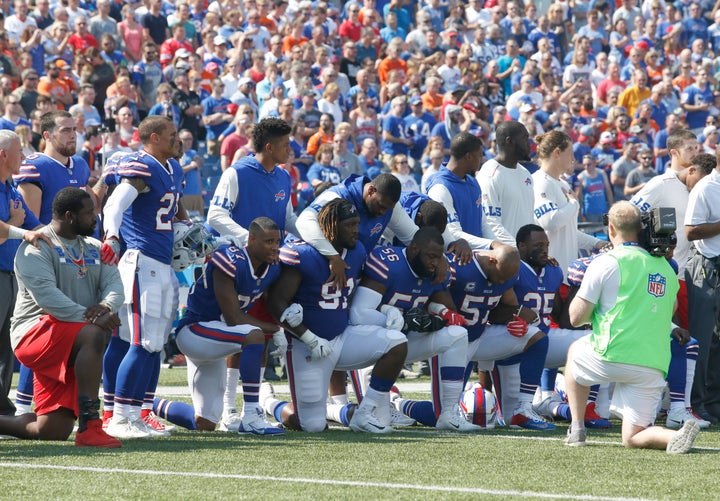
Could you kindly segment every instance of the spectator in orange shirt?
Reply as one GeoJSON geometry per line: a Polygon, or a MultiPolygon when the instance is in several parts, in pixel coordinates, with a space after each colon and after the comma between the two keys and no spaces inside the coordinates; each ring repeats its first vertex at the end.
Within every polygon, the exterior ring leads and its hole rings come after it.
{"type": "Polygon", "coordinates": [[[692,68],[692,64],[688,61],[683,61],[680,66],[680,74],[672,80],[673,85],[678,88],[682,92],[687,87],[695,82],[695,78],[691,76],[692,68]]]}
{"type": "Polygon", "coordinates": [[[378,74],[381,85],[385,85],[388,80],[389,71],[398,69],[403,71],[407,76],[407,63],[400,58],[401,52],[401,43],[396,43],[394,38],[387,47],[387,57],[381,61],[378,67],[378,74]]]}
{"type": "Polygon", "coordinates": [[[74,98],[71,92],[72,90],[67,81],[60,79],[60,70],[55,61],[49,61],[45,63],[46,75],[40,78],[38,85],[38,94],[49,97],[64,109],[73,104],[74,98]]]}
{"type": "Polygon", "coordinates": [[[277,26],[274,20],[269,17],[270,12],[269,5],[270,0],[257,0],[256,5],[260,18],[259,23],[270,31],[271,35],[277,33],[277,26]]]}
{"type": "Polygon", "coordinates": [[[321,144],[332,144],[335,125],[333,116],[328,113],[323,113],[320,118],[319,125],[319,130],[309,138],[306,150],[308,154],[314,157],[316,154],[321,144]]]}
{"type": "Polygon", "coordinates": [[[283,54],[287,57],[291,57],[291,50],[296,46],[301,46],[308,42],[308,38],[303,36],[304,22],[299,18],[293,21],[290,26],[290,33],[284,37],[282,47],[283,54]]]}
{"type": "Polygon", "coordinates": [[[440,91],[442,84],[442,80],[436,76],[430,76],[425,81],[426,92],[421,96],[423,104],[423,108],[428,112],[433,114],[436,119],[439,119],[443,104],[443,95],[440,91]]]}

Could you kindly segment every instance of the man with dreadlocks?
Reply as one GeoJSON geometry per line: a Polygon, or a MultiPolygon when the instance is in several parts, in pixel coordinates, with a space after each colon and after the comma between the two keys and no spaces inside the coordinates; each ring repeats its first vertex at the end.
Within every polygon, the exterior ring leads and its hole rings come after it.
{"type": "MultiPolygon", "coordinates": [[[[280,231],[277,224],[267,217],[258,217],[250,223],[248,242],[244,248],[228,245],[219,247],[206,265],[203,276],[196,281],[188,298],[187,309],[177,328],[177,345],[187,358],[188,381],[194,406],[155,398],[154,410],[156,414],[174,423],[190,429],[213,431],[219,421],[221,431],[236,431],[241,434],[270,435],[283,434],[284,430],[268,423],[257,401],[261,377],[261,361],[265,346],[265,337],[283,329],[273,323],[265,322],[250,316],[247,312],[279,275],[281,266],[277,263],[280,240],[280,231]],[[239,353],[239,370],[242,380],[244,406],[235,430],[223,426],[221,421],[225,388],[226,357],[239,353]]],[[[285,352],[284,334],[277,337],[279,351],[285,352]]]]}
{"type": "Polygon", "coordinates": [[[264,410],[288,427],[318,433],[326,428],[326,399],[332,370],[353,370],[375,364],[371,377],[370,386],[361,404],[349,418],[353,405],[347,405],[340,419],[354,431],[376,433],[390,433],[389,392],[401,369],[407,353],[407,340],[400,330],[404,322],[401,315],[390,315],[382,326],[372,325],[349,325],[349,300],[359,280],[366,256],[365,248],[358,240],[360,220],[357,209],[347,200],[339,198],[330,201],[319,210],[318,221],[324,236],[347,265],[345,287],[336,289],[324,256],[312,246],[303,241],[290,242],[280,249],[281,274],[268,293],[268,306],[274,316],[279,319],[291,303],[297,303],[303,307],[302,323],[284,321],[283,326],[296,337],[292,339],[287,363],[292,402],[282,402],[274,398],[271,385],[262,384],[260,400],[264,410]]]}

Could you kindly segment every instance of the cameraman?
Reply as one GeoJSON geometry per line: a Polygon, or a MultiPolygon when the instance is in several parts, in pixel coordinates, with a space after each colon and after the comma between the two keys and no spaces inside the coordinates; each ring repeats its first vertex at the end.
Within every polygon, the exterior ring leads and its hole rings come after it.
{"type": "Polygon", "coordinates": [[[575,342],[570,349],[565,371],[567,393],[573,418],[565,444],[572,446],[585,446],[586,434],[583,418],[590,386],[606,382],[616,382],[611,409],[623,417],[622,442],[625,447],[663,449],[672,454],[688,453],[699,430],[698,422],[689,419],[678,432],[653,425],[671,358],[669,330],[679,281],[665,257],[654,257],[639,245],[641,213],[631,202],[621,201],[612,206],[609,212],[609,237],[615,249],[595,259],[589,266],[581,286],[569,309],[570,322],[575,326],[592,323],[593,332],[575,342]]]}

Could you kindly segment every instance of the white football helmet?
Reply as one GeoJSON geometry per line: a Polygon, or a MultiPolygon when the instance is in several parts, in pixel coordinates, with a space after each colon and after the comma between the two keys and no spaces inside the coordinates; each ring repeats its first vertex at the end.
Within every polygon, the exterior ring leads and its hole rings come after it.
{"type": "Polygon", "coordinates": [[[494,429],[497,419],[498,408],[497,401],[494,394],[484,389],[481,384],[475,382],[470,389],[464,392],[460,402],[460,408],[467,421],[473,424],[480,426],[485,429],[494,429]]]}
{"type": "Polygon", "coordinates": [[[214,237],[201,223],[194,223],[183,221],[178,221],[173,223],[174,244],[171,265],[176,272],[182,271],[193,264],[203,264],[204,258],[211,253],[218,247],[214,237]]]}

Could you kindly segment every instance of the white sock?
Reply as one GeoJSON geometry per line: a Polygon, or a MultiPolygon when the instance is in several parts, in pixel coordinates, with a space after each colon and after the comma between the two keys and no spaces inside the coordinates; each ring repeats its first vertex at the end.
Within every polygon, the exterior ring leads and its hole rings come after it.
{"type": "Polygon", "coordinates": [[[117,402],[119,403],[115,403],[114,408],[113,416],[120,418],[126,418],[130,419],[131,415],[131,406],[126,404],[121,403],[117,402]]]}
{"type": "Polygon", "coordinates": [[[686,408],[685,402],[681,401],[671,401],[669,411],[677,410],[681,410],[686,408]]]}
{"type": "Polygon", "coordinates": [[[442,407],[442,411],[440,412],[452,411],[458,404],[462,393],[463,385],[462,381],[441,381],[441,396],[440,400],[442,407]]]}
{"type": "Polygon", "coordinates": [[[20,416],[20,415],[32,413],[32,404],[28,405],[24,404],[19,404],[15,404],[16,409],[15,416],[20,416]]]}
{"type": "Polygon", "coordinates": [[[331,403],[326,406],[326,417],[328,420],[342,424],[340,416],[341,410],[346,406],[343,404],[335,403],[331,403]]]}
{"type": "Polygon", "coordinates": [[[686,376],[685,395],[685,400],[684,404],[686,408],[691,408],[691,394],[694,378],[696,366],[696,360],[688,359],[687,362],[686,376]]]}
{"type": "Polygon", "coordinates": [[[226,368],[226,385],[223,400],[223,413],[227,413],[230,411],[237,409],[236,398],[237,400],[237,391],[239,379],[239,369],[226,368]]]}
{"type": "Polygon", "coordinates": [[[263,403],[262,407],[266,414],[274,417],[274,412],[278,405],[279,405],[285,401],[280,400],[276,398],[267,398],[263,403]]]}
{"type": "Polygon", "coordinates": [[[341,394],[339,395],[334,395],[330,396],[330,399],[332,404],[346,405],[349,403],[348,395],[346,394],[341,394]]]}

